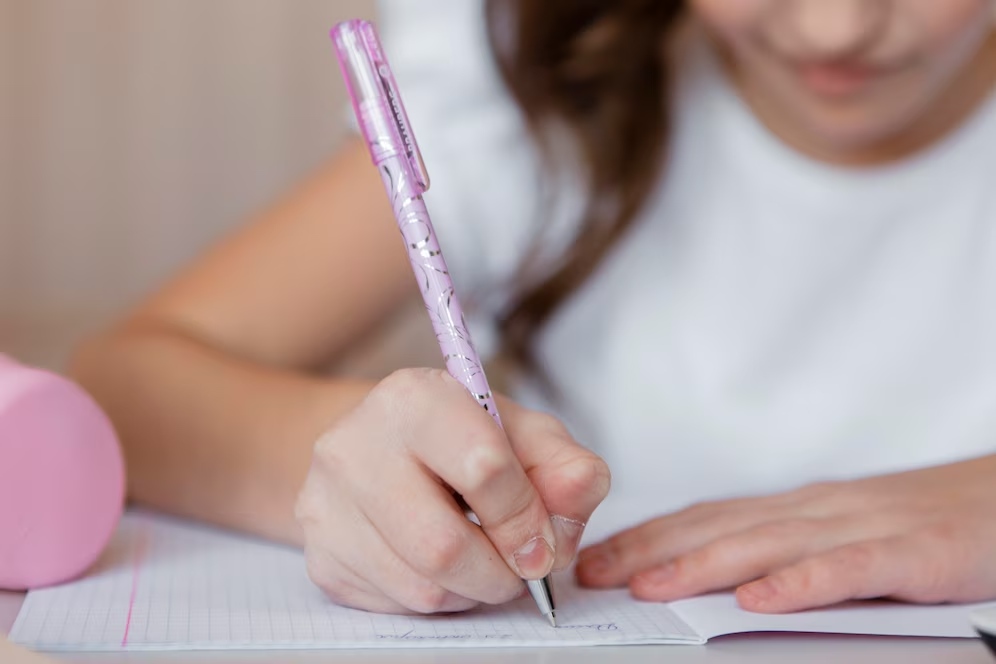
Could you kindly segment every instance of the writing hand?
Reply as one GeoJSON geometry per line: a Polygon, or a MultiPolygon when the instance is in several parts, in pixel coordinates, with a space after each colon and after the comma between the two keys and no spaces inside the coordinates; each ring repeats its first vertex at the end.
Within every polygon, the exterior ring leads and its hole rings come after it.
{"type": "Polygon", "coordinates": [[[598,588],[628,585],[635,597],[655,601],[670,601],[721,589],[736,588],[739,604],[747,610],[772,613],[797,611],[855,599],[886,597],[918,603],[982,601],[996,596],[996,455],[962,463],[855,481],[824,483],[777,495],[700,504],[632,528],[580,553],[577,573],[581,583],[598,588]]]}
{"type": "Polygon", "coordinates": [[[340,420],[315,446],[311,468],[296,507],[303,533],[309,576],[338,604],[379,612],[422,613],[463,611],[479,603],[502,603],[522,594],[522,579],[536,579],[572,562],[585,522],[607,493],[609,478],[605,462],[576,443],[556,420],[505,401],[500,404],[504,433],[458,382],[440,370],[403,370],[382,381],[355,410],[340,420]],[[467,519],[457,493],[481,520],[480,528],[467,519]]]}

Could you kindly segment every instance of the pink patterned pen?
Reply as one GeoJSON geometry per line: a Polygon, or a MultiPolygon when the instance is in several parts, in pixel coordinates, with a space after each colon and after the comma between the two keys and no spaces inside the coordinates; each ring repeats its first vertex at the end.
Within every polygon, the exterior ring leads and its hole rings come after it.
{"type": "MultiPolygon", "coordinates": [[[[429,180],[394,79],[373,25],[363,19],[339,23],[331,33],[357,120],[368,145],[373,162],[380,172],[406,246],[407,251],[449,373],[463,385],[501,427],[501,421],[480,360],[471,340],[464,317],[422,197],[429,187],[429,180]]],[[[557,627],[550,578],[527,581],[529,590],[541,612],[557,627]]]]}

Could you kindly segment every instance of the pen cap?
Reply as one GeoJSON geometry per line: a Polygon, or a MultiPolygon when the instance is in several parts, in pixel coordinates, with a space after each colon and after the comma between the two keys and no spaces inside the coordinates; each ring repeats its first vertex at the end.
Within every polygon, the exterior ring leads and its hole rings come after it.
{"type": "Polygon", "coordinates": [[[374,26],[368,21],[357,19],[336,24],[331,33],[339,63],[360,129],[370,147],[374,162],[378,164],[389,157],[401,156],[408,165],[417,188],[422,192],[429,189],[429,178],[416,142],[393,75],[374,26]]]}
{"type": "Polygon", "coordinates": [[[125,493],[124,464],[116,435],[107,417],[83,389],[59,375],[21,365],[0,353],[0,589],[21,590],[42,587],[70,580],[86,571],[96,561],[108,543],[122,513],[125,493]]]}

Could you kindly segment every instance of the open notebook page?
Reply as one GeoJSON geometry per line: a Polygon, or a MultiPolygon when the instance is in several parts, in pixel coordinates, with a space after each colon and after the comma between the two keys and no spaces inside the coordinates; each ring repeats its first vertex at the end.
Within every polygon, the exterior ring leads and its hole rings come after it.
{"type": "Polygon", "coordinates": [[[308,580],[301,552],[205,527],[142,513],[132,513],[125,517],[106,554],[92,574],[76,583],[29,593],[10,635],[13,640],[38,650],[109,650],[446,647],[535,646],[702,642],[666,605],[634,602],[625,591],[583,591],[572,584],[569,574],[556,578],[559,629],[551,628],[528,597],[501,607],[486,607],[456,616],[404,617],[372,614],[335,606],[308,580]]]}
{"type": "Polygon", "coordinates": [[[798,631],[957,637],[973,636],[968,614],[975,606],[921,607],[883,603],[867,603],[788,616],[760,616],[739,610],[729,593],[665,604],[636,602],[624,591],[586,591],[573,585],[568,574],[556,578],[559,629],[550,628],[529,598],[500,607],[487,607],[455,616],[403,617],[371,614],[335,606],[306,578],[303,559],[298,551],[202,526],[143,513],[127,514],[100,564],[87,578],[61,587],[30,592],[12,630],[11,639],[38,650],[115,650],[547,646],[655,643],[700,643],[719,634],[756,631],[798,631]]]}
{"type": "Polygon", "coordinates": [[[985,605],[956,605],[922,606],[883,601],[855,602],[828,608],[785,615],[765,615],[747,612],[739,608],[732,593],[722,593],[670,603],[670,608],[699,635],[704,639],[730,634],[754,632],[796,632],[896,636],[918,636],[972,638],[976,637],[969,614],[985,605]]]}

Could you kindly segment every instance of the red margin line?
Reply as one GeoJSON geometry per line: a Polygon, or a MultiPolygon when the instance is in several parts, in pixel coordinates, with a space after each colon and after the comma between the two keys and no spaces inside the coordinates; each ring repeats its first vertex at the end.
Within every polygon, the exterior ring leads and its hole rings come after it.
{"type": "Polygon", "coordinates": [[[150,537],[149,532],[147,527],[143,527],[139,532],[134,552],[132,568],[132,581],[128,608],[125,627],[123,637],[121,643],[122,648],[127,648],[134,606],[136,599],[139,582],[140,572],[147,552],[150,537]]]}

